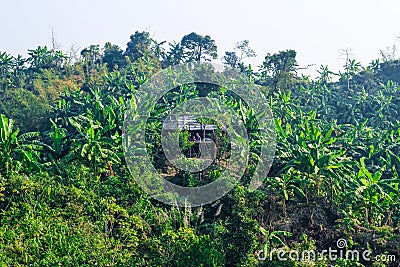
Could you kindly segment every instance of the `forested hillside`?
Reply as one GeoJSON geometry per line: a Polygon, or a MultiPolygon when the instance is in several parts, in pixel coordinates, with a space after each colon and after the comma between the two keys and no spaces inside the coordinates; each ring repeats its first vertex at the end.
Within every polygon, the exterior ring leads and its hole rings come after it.
{"type": "MultiPolygon", "coordinates": [[[[399,193],[400,149],[400,59],[384,57],[365,66],[350,58],[339,73],[334,73],[326,66],[321,66],[315,79],[301,74],[294,50],[284,50],[277,53],[267,53],[260,67],[246,64],[255,54],[247,40],[237,43],[234,51],[220,52],[211,37],[191,33],[172,43],[152,39],[150,33],[138,31],[131,35],[125,48],[110,43],[89,46],[81,51],[67,53],[43,46],[28,50],[27,57],[0,52],[0,266],[329,266],[398,266],[400,258],[400,197],[399,193]],[[251,133],[250,148],[252,155],[246,173],[232,191],[217,201],[200,207],[173,207],[153,199],[138,186],[125,161],[122,144],[122,130],[124,114],[136,92],[148,79],[161,70],[185,62],[208,62],[223,56],[224,65],[237,70],[249,81],[260,87],[273,113],[277,138],[275,156],[271,169],[259,190],[249,191],[248,184],[257,161],[258,135],[251,108],[216,85],[177,86],[156,105],[155,118],[162,118],[166,111],[195,96],[218,96],[240,114],[251,133]],[[261,261],[259,251],[269,252],[279,248],[299,251],[316,250],[321,258],[313,263],[293,260],[281,261],[276,253],[261,261]],[[336,249],[339,238],[347,241],[347,249],[372,252],[371,261],[340,258],[334,259],[321,255],[321,251],[331,247],[336,249]],[[373,260],[376,255],[394,256],[373,260]]],[[[213,165],[201,175],[172,169],[161,150],[160,119],[147,121],[147,151],[160,170],[168,170],[170,181],[185,186],[194,187],[216,180],[225,169],[219,165],[213,165]]],[[[191,143],[183,142],[182,147],[190,147],[191,143]]],[[[228,142],[222,133],[220,142],[228,142]]],[[[224,146],[229,157],[229,145],[224,146]]]]}

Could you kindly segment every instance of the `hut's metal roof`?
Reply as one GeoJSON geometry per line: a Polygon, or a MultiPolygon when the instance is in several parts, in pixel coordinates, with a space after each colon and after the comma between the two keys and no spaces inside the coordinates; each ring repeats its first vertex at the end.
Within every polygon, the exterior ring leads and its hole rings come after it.
{"type": "Polygon", "coordinates": [[[202,124],[198,122],[196,117],[192,116],[177,116],[173,117],[168,117],[164,120],[163,124],[163,128],[166,129],[175,130],[177,129],[182,130],[186,129],[190,131],[210,130],[214,130],[218,128],[216,125],[212,124],[202,124]]]}

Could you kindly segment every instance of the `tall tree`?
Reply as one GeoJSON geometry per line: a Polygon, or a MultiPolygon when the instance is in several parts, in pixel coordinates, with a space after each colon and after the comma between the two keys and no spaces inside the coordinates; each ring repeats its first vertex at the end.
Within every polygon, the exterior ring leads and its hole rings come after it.
{"type": "Polygon", "coordinates": [[[138,59],[151,52],[152,52],[152,45],[154,44],[154,40],[150,37],[150,33],[145,31],[141,32],[137,31],[132,35],[130,36],[130,40],[127,44],[127,49],[126,47],[125,55],[129,57],[132,61],[136,61],[138,59]]]}
{"type": "Polygon", "coordinates": [[[206,61],[210,61],[217,58],[217,47],[214,41],[209,35],[203,36],[193,32],[184,36],[181,41],[181,45],[183,52],[184,57],[186,62],[193,61],[199,62],[202,60],[206,61]]]}
{"type": "Polygon", "coordinates": [[[126,60],[124,54],[123,56],[123,51],[119,46],[111,44],[110,42],[107,42],[104,47],[104,52],[102,60],[107,66],[108,70],[111,71],[115,69],[116,67],[119,69],[124,66],[126,65],[126,60]]]}
{"type": "Polygon", "coordinates": [[[256,56],[256,54],[254,50],[250,48],[248,40],[245,40],[238,42],[235,44],[234,51],[232,52],[225,52],[225,56],[223,58],[225,62],[225,64],[230,66],[233,67],[239,67],[239,64],[240,65],[244,66],[243,60],[247,58],[257,57],[256,56]]]}
{"type": "Polygon", "coordinates": [[[180,43],[173,42],[175,43],[169,43],[170,48],[168,52],[166,53],[166,57],[162,64],[165,66],[170,66],[182,63],[182,62],[184,58],[183,49],[180,43]]]}
{"type": "Polygon", "coordinates": [[[100,50],[99,45],[90,45],[90,46],[86,48],[81,51],[81,56],[83,57],[85,64],[86,65],[90,67],[101,62],[101,54],[100,50]]]}
{"type": "Polygon", "coordinates": [[[90,46],[86,48],[81,51],[81,55],[83,59],[83,68],[85,80],[85,84],[82,87],[82,89],[86,90],[86,82],[90,81],[91,71],[101,64],[101,58],[102,60],[101,52],[99,46],[100,45],[90,45],[90,46]]]}
{"type": "Polygon", "coordinates": [[[11,55],[5,52],[0,52],[0,89],[5,89],[10,85],[10,81],[9,77],[12,71],[14,57],[11,55]]]}
{"type": "Polygon", "coordinates": [[[297,66],[296,55],[297,54],[295,50],[285,50],[280,52],[276,54],[267,54],[263,63],[261,67],[261,71],[262,77],[265,84],[271,86],[275,90],[279,88],[286,90],[295,82],[297,66]]]}
{"type": "Polygon", "coordinates": [[[223,58],[224,64],[230,67],[234,68],[238,68],[241,72],[246,74],[250,77],[254,74],[251,68],[251,65],[246,66],[244,62],[245,59],[248,58],[256,57],[256,54],[254,50],[250,48],[248,40],[245,40],[238,42],[235,44],[234,51],[229,51],[225,52],[225,56],[223,58]]]}
{"type": "Polygon", "coordinates": [[[234,51],[226,51],[224,56],[223,57],[223,63],[228,66],[234,68],[236,68],[237,67],[239,62],[239,58],[236,52],[234,51]]]}

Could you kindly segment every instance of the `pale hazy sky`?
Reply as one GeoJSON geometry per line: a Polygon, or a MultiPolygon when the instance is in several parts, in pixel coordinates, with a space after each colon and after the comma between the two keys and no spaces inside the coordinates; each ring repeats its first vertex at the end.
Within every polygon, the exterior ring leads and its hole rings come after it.
{"type": "Polygon", "coordinates": [[[250,46],[256,51],[258,58],[252,63],[257,65],[261,63],[267,52],[273,53],[287,49],[295,49],[298,53],[298,61],[301,66],[317,64],[313,71],[321,64],[328,65],[335,71],[345,63],[340,58],[339,49],[351,48],[355,58],[365,64],[380,56],[379,51],[396,44],[400,46],[400,39],[395,37],[400,35],[400,0],[342,0],[326,1],[322,0],[240,1],[211,0],[193,1],[176,0],[164,1],[149,0],[143,1],[116,0],[112,1],[96,0],[71,0],[67,1],[51,0],[3,0],[1,4],[0,51],[7,51],[13,54],[26,54],[27,50],[42,45],[51,46],[51,29],[53,28],[57,42],[62,50],[67,51],[73,46],[80,49],[91,44],[98,44],[102,46],[108,41],[120,45],[124,50],[131,34],[138,30],[148,30],[157,41],[179,41],[186,34],[193,32],[204,35],[208,34],[217,41],[219,59],[228,50],[232,50],[235,43],[245,39],[250,40],[250,46]]]}

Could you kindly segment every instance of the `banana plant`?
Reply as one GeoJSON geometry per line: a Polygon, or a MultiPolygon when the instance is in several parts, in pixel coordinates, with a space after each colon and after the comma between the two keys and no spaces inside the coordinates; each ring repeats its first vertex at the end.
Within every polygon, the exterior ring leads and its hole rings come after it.
{"type": "Polygon", "coordinates": [[[52,140],[52,157],[57,158],[61,157],[65,149],[66,145],[65,139],[66,137],[66,130],[58,125],[51,119],[50,120],[50,121],[52,125],[52,130],[49,134],[52,140]]]}
{"type": "Polygon", "coordinates": [[[330,70],[329,70],[328,66],[321,65],[319,70],[316,71],[319,73],[319,77],[318,80],[323,84],[325,84],[331,81],[332,77],[335,73],[330,70]]]}
{"type": "Polygon", "coordinates": [[[269,178],[269,182],[270,182],[273,189],[275,189],[281,197],[282,201],[283,216],[286,216],[286,203],[291,196],[297,196],[298,198],[305,199],[306,195],[301,188],[304,183],[307,182],[298,175],[298,171],[293,168],[289,168],[282,176],[274,177],[269,178]]]}
{"type": "Polygon", "coordinates": [[[328,124],[324,124],[315,118],[316,114],[315,111],[308,114],[300,114],[298,123],[288,124],[284,125],[282,121],[277,119],[275,123],[278,135],[277,150],[277,165],[274,170],[277,173],[273,176],[280,176],[280,174],[291,168],[297,170],[303,175],[305,179],[313,179],[304,184],[314,184],[320,187],[313,190],[318,195],[327,192],[329,198],[332,203],[346,182],[345,176],[349,177],[351,170],[351,161],[346,157],[344,149],[339,146],[338,137],[336,136],[337,128],[335,122],[328,124]]]}
{"type": "Polygon", "coordinates": [[[266,253],[270,253],[272,248],[273,247],[277,245],[283,247],[287,245],[282,241],[281,237],[290,236],[292,236],[292,233],[285,231],[270,231],[260,226],[260,231],[264,236],[265,239],[264,244],[264,252],[266,253]]]}
{"type": "Polygon", "coordinates": [[[361,158],[357,166],[359,170],[357,175],[357,179],[352,183],[352,194],[356,197],[357,201],[364,212],[364,219],[366,224],[372,223],[377,214],[382,214],[384,210],[385,206],[392,207],[395,203],[395,199],[399,192],[399,188],[400,178],[399,180],[396,170],[394,177],[387,179],[383,179],[383,174],[386,169],[386,164],[373,174],[367,169],[364,158],[361,158]]]}
{"type": "Polygon", "coordinates": [[[34,132],[26,133],[19,135],[19,129],[14,128],[14,123],[12,119],[8,119],[4,114],[0,114],[0,173],[8,175],[13,172],[17,172],[22,170],[28,173],[41,167],[40,161],[40,152],[45,144],[41,144],[38,139],[40,133],[34,132]]]}
{"type": "Polygon", "coordinates": [[[92,166],[95,173],[96,174],[108,167],[108,169],[110,164],[117,164],[121,162],[121,159],[117,152],[121,139],[117,134],[111,137],[111,138],[104,135],[110,130],[108,126],[103,127],[98,121],[94,121],[89,117],[81,115],[75,118],[70,118],[69,120],[72,126],[76,129],[79,134],[74,140],[72,150],[70,151],[70,155],[79,155],[78,158],[84,159],[92,166]]]}
{"type": "Polygon", "coordinates": [[[296,100],[296,96],[293,96],[291,91],[287,91],[279,90],[278,91],[273,93],[273,94],[274,95],[269,97],[269,105],[271,106],[272,110],[273,113],[276,118],[280,118],[285,122],[291,121],[292,120],[298,116],[296,115],[299,111],[299,107],[296,100]]]}

